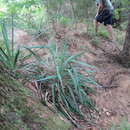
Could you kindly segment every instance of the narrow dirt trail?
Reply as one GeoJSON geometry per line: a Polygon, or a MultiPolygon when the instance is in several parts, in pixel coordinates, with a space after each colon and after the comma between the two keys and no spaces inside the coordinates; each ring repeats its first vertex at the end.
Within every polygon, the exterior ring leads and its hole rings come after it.
{"type": "MultiPolygon", "coordinates": [[[[130,73],[130,69],[127,69],[123,67],[115,61],[115,59],[114,55],[118,55],[120,51],[116,47],[114,43],[109,43],[108,41],[101,38],[100,40],[100,44],[96,45],[95,47],[92,43],[91,45],[91,40],[86,36],[82,35],[82,33],[78,33],[73,31],[68,31],[70,32],[67,32],[61,36],[60,35],[60,31],[57,38],[57,36],[55,36],[55,40],[59,42],[59,44],[62,38],[66,39],[68,45],[69,53],[72,54],[76,53],[76,54],[82,51],[86,51],[85,54],[80,57],[80,60],[93,65],[97,66],[96,72],[92,74],[95,80],[96,80],[98,84],[102,86],[102,88],[98,88],[96,89],[97,93],[97,95],[94,99],[100,115],[98,115],[95,119],[96,125],[97,126],[90,129],[93,130],[98,130],[98,128],[103,128],[104,130],[111,124],[117,124],[123,117],[128,118],[129,123],[130,121],[130,73]]],[[[22,45],[26,45],[30,46],[35,45],[47,44],[46,42],[42,42],[36,41],[28,42],[26,41],[31,41],[32,37],[28,35],[23,32],[24,36],[21,32],[16,31],[18,38],[16,38],[16,43],[21,43],[22,45]]],[[[87,128],[83,129],[86,130],[90,130],[87,128]]]]}

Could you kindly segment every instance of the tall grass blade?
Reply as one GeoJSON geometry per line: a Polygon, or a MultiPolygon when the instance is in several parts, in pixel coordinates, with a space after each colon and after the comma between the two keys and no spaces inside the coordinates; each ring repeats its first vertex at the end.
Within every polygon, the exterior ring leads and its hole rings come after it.
{"type": "Polygon", "coordinates": [[[72,62],[77,64],[91,68],[92,68],[96,69],[96,67],[92,65],[90,65],[86,63],[80,61],[74,60],[72,60],[72,62]]]}
{"type": "Polygon", "coordinates": [[[14,14],[12,14],[12,20],[11,18],[12,22],[11,20],[12,26],[12,55],[13,57],[14,49],[14,14]]]}
{"type": "Polygon", "coordinates": [[[41,57],[39,56],[35,53],[29,48],[25,48],[39,61],[39,62],[47,67],[48,67],[43,60],[44,59],[39,58],[41,57]]]}
{"type": "Polygon", "coordinates": [[[5,59],[9,60],[9,58],[7,54],[6,54],[2,48],[0,48],[0,50],[1,56],[5,57],[5,59]]]}
{"type": "Polygon", "coordinates": [[[76,78],[73,74],[69,68],[68,71],[71,78],[75,88],[76,92],[78,92],[78,84],[76,80],[76,78]]]}
{"type": "Polygon", "coordinates": [[[1,24],[3,39],[4,37],[4,42],[5,48],[7,51],[9,57],[11,57],[11,52],[9,48],[8,34],[7,33],[6,27],[4,23],[1,24]]]}
{"type": "Polygon", "coordinates": [[[14,56],[14,60],[13,65],[14,69],[16,67],[18,59],[20,52],[20,50],[18,49],[14,56]]]}
{"type": "Polygon", "coordinates": [[[45,78],[42,78],[35,81],[43,81],[41,82],[45,81],[50,80],[57,78],[57,76],[55,75],[51,75],[53,76],[49,76],[45,78]]]}
{"type": "Polygon", "coordinates": [[[55,94],[55,85],[52,85],[51,88],[52,96],[52,100],[54,104],[56,104],[55,97],[56,97],[55,94]]]}
{"type": "Polygon", "coordinates": [[[81,53],[70,56],[68,59],[67,58],[64,64],[66,65],[70,62],[73,62],[71,61],[77,58],[83,54],[85,52],[81,52],[81,53]]]}

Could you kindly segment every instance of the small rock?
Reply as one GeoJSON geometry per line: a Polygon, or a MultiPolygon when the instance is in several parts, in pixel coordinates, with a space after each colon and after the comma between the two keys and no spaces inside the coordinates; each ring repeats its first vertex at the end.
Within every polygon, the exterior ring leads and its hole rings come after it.
{"type": "Polygon", "coordinates": [[[109,118],[111,115],[111,113],[110,112],[106,112],[106,114],[109,118]]]}

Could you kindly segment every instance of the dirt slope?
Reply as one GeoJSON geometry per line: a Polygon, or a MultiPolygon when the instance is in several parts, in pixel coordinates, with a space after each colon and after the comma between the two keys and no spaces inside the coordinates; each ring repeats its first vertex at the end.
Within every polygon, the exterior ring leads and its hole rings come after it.
{"type": "MultiPolygon", "coordinates": [[[[97,66],[97,71],[93,74],[94,78],[97,82],[99,84],[103,87],[99,89],[97,89],[97,96],[94,98],[96,102],[96,105],[99,111],[100,115],[96,120],[96,125],[97,126],[92,129],[96,130],[99,128],[104,128],[104,130],[113,123],[114,124],[118,124],[122,118],[128,118],[128,122],[130,122],[130,73],[130,69],[127,68],[127,69],[122,66],[116,61],[116,57],[119,53],[119,49],[115,46],[115,43],[111,43],[101,38],[100,43],[96,46],[91,43],[91,40],[88,39],[87,35],[85,36],[81,34],[72,34],[71,38],[73,37],[77,42],[77,46],[73,47],[71,47],[71,43],[69,44],[70,46],[70,52],[71,50],[74,54],[75,53],[84,49],[84,48],[88,48],[90,51],[85,53],[80,59],[81,60],[91,64],[97,66]]],[[[88,129],[87,127],[86,130],[88,129]]]]}
{"type": "MultiPolygon", "coordinates": [[[[130,73],[130,69],[122,67],[119,63],[117,63],[114,56],[119,54],[119,50],[115,45],[115,43],[111,43],[106,40],[102,38],[100,38],[100,43],[95,45],[96,44],[92,44],[92,39],[91,39],[85,34],[80,30],[80,32],[76,31],[68,31],[65,29],[64,33],[59,31],[60,32],[57,31],[56,35],[54,38],[56,41],[60,43],[61,39],[65,38],[68,44],[69,49],[69,53],[77,53],[83,51],[81,50],[85,50],[86,52],[82,57],[81,55],[80,60],[91,64],[97,66],[96,72],[93,74],[94,78],[97,82],[99,84],[103,87],[101,88],[97,88],[97,96],[94,98],[96,102],[96,105],[99,111],[100,115],[96,117],[95,122],[96,122],[96,126],[91,129],[96,130],[99,128],[104,128],[104,130],[108,127],[111,123],[116,124],[124,117],[128,118],[129,123],[130,121],[130,73]]],[[[21,31],[19,36],[22,40],[22,44],[32,46],[30,45],[35,45],[48,44],[45,42],[39,42],[37,41],[27,42],[26,38],[27,39],[31,41],[31,37],[27,35],[22,35],[21,31]]],[[[20,41],[16,41],[16,43],[20,43],[21,40],[20,41]]],[[[88,127],[84,129],[88,130],[88,127]]]]}

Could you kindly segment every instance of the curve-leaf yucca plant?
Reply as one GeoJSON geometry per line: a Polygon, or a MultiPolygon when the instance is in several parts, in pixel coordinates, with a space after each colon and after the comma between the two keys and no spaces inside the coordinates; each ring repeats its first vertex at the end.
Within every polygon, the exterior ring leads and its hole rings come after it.
{"type": "MultiPolygon", "coordinates": [[[[50,43],[52,44],[49,46],[45,48],[48,49],[49,58],[45,61],[46,58],[44,58],[44,64],[42,64],[43,69],[41,70],[44,70],[43,75],[39,76],[40,78],[37,79],[38,87],[41,91],[43,94],[43,100],[46,101],[44,100],[51,102],[59,112],[60,112],[75,124],[76,124],[73,114],[75,114],[81,117],[85,116],[81,112],[80,106],[82,106],[86,107],[89,112],[85,114],[87,115],[88,113],[91,114],[91,112],[95,110],[95,107],[89,95],[90,94],[95,94],[94,90],[88,86],[91,84],[97,85],[98,84],[89,77],[84,75],[83,73],[87,73],[87,76],[90,71],[91,70],[86,70],[85,67],[92,68],[94,69],[95,67],[80,61],[76,59],[81,56],[84,53],[77,54],[70,56],[68,54],[67,49],[67,45],[64,41],[59,47],[55,44],[50,43]],[[48,95],[49,99],[45,96],[48,95]]],[[[31,49],[27,48],[30,52],[34,54],[41,63],[42,59],[34,53],[31,49]]],[[[39,48],[43,49],[45,47],[31,47],[34,48],[39,48]]]]}
{"type": "Polygon", "coordinates": [[[7,27],[6,29],[6,25],[5,23],[7,22],[3,21],[0,24],[0,25],[2,33],[3,39],[0,45],[0,64],[3,65],[4,68],[12,72],[16,72],[18,70],[23,70],[21,71],[25,70],[23,71],[29,70],[30,66],[33,66],[32,63],[28,64],[25,64],[24,62],[28,60],[31,56],[30,53],[28,56],[28,54],[24,56],[21,55],[21,51],[20,48],[16,48],[14,45],[14,29],[13,18],[13,14],[12,16],[12,37],[11,41],[9,41],[7,27]],[[21,61],[22,63],[20,63],[21,61]]]}
{"type": "Polygon", "coordinates": [[[13,42],[9,43],[7,30],[6,27],[5,23],[3,21],[1,24],[2,35],[3,37],[3,45],[0,46],[0,63],[6,68],[10,70],[15,70],[17,65],[18,58],[20,53],[20,50],[19,49],[15,50],[17,49],[14,49],[13,32],[12,33],[12,41],[13,42]]]}

